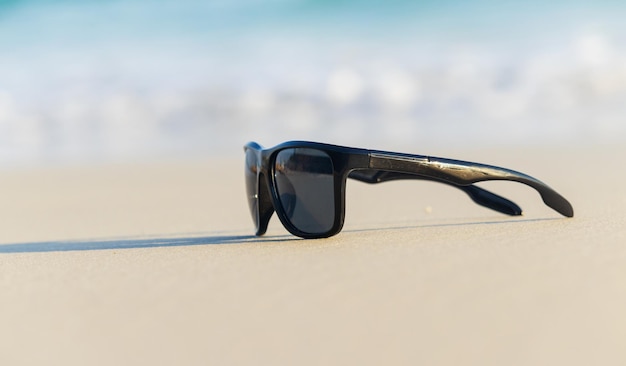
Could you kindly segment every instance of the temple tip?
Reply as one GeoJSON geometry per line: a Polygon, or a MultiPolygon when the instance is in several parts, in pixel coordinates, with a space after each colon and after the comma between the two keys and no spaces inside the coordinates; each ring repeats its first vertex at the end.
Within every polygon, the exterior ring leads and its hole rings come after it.
{"type": "Polygon", "coordinates": [[[515,203],[505,198],[477,186],[463,186],[458,187],[466,192],[475,203],[507,215],[514,216],[518,216],[522,214],[522,209],[515,203]]]}
{"type": "Polygon", "coordinates": [[[572,205],[563,197],[552,190],[551,194],[546,194],[542,196],[544,203],[558,212],[562,215],[570,218],[574,216],[574,211],[572,205]]]}

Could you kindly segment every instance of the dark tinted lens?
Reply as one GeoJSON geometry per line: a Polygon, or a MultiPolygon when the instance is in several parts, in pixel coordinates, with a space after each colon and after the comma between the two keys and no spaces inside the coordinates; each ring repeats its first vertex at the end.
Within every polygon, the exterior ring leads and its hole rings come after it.
{"type": "Polygon", "coordinates": [[[275,163],[275,180],[280,201],[285,213],[292,224],[300,231],[311,234],[320,234],[328,232],[333,226],[335,218],[333,167],[332,161],[328,154],[322,151],[306,148],[293,148],[280,151],[277,155],[275,163]]]}
{"type": "Polygon", "coordinates": [[[247,199],[252,217],[257,229],[260,221],[258,219],[259,214],[258,209],[258,180],[257,170],[258,168],[256,155],[253,150],[246,150],[245,157],[245,178],[247,199]]]}

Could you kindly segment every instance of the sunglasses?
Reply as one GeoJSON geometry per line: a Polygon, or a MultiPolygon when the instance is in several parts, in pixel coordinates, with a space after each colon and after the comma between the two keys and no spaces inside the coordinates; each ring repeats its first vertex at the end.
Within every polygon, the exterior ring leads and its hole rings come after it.
{"type": "Polygon", "coordinates": [[[304,238],[323,238],[332,236],[340,232],[344,224],[345,208],[345,192],[347,177],[370,184],[403,179],[419,179],[439,182],[461,189],[477,204],[508,215],[522,215],[521,208],[509,200],[472,184],[483,181],[500,180],[520,182],[537,190],[545,204],[566,217],[573,217],[573,208],[567,200],[542,182],[528,175],[504,168],[476,163],[433,157],[346,147],[303,141],[290,141],[265,150],[254,141],[245,145],[245,176],[248,201],[257,236],[265,233],[272,214],[276,212],[283,226],[292,234],[304,238]]]}

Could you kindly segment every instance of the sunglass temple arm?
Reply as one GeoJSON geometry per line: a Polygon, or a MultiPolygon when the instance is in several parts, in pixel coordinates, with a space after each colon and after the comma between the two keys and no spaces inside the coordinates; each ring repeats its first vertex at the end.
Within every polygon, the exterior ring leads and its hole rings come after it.
{"type": "MultiPolygon", "coordinates": [[[[526,174],[504,168],[476,163],[442,158],[374,151],[369,153],[369,169],[376,170],[417,175],[427,179],[447,183],[452,185],[470,187],[474,183],[492,180],[501,180],[514,181],[528,185],[538,191],[545,204],[566,217],[573,217],[573,209],[570,203],[562,196],[542,182],[526,174]]],[[[482,192],[474,190],[474,193],[479,192],[485,197],[494,198],[490,195],[498,197],[490,192],[486,195],[482,192]]]]}
{"type": "Polygon", "coordinates": [[[474,202],[480,205],[504,214],[514,216],[522,214],[522,210],[518,205],[511,201],[494,193],[480,187],[473,185],[460,185],[450,182],[409,173],[405,173],[377,170],[356,170],[351,172],[348,177],[363,182],[372,184],[395,180],[403,180],[408,179],[433,181],[449,185],[459,189],[466,193],[474,202]]]}

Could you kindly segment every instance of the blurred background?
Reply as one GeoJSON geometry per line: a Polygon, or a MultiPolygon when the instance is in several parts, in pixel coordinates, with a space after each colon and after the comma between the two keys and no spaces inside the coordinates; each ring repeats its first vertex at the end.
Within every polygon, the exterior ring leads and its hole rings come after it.
{"type": "Polygon", "coordinates": [[[616,0],[574,1],[402,0],[375,1],[367,0],[174,0],[0,0],[0,167],[57,163],[82,163],[223,155],[240,157],[242,144],[252,139],[268,147],[288,139],[304,139],[374,148],[404,148],[419,154],[435,146],[529,145],[541,144],[608,144],[626,140],[626,3],[616,0]]]}

